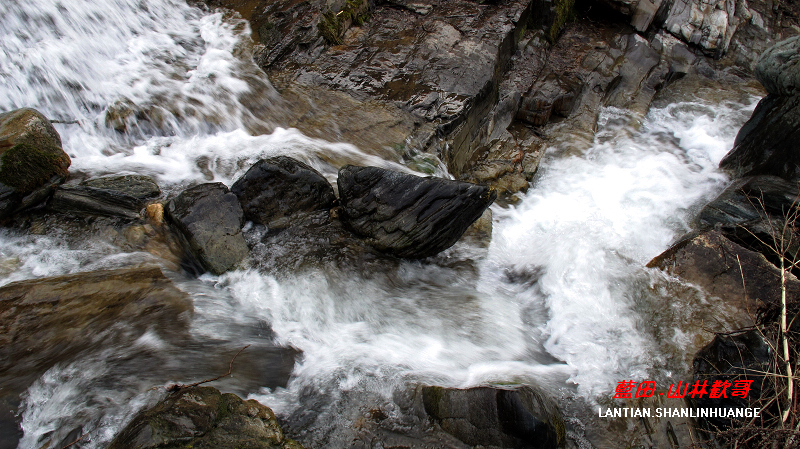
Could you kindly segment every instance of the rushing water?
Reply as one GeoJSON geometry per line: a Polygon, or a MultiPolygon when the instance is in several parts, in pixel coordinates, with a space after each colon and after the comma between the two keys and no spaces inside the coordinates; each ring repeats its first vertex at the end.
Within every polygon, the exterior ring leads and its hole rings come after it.
{"type": "MultiPolygon", "coordinates": [[[[251,269],[195,279],[168,273],[194,299],[195,311],[187,341],[166,341],[151,331],[125,346],[102,348],[53,367],[24,392],[19,411],[24,432],[18,448],[39,448],[47,438],[59,442],[87,433],[80,447],[103,447],[136,411],[159,398],[153,386],[197,380],[221,373],[231,354],[246,344],[255,344],[247,370],[217,385],[268,404],[312,447],[341,447],[346,437],[336,431],[353,421],[363,403],[377,404],[391,416],[399,414],[392,394],[415,383],[465,387],[488,382],[535,382],[561,397],[576,396],[591,400],[608,395],[622,379],[666,378],[686,367],[681,356],[691,336],[684,319],[663,311],[665,296],[653,287],[668,280],[642,267],[688,228],[692,213],[727,183],[716,167],[755,103],[743,94],[736,101],[696,98],[653,109],[638,128],[623,110],[603,110],[596,144],[582,156],[560,156],[556,148],[547,155],[532,188],[516,207],[494,207],[494,235],[488,250],[463,241],[441,255],[425,261],[379,261],[369,266],[332,261],[304,265],[294,258],[297,242],[279,241],[256,252],[266,260],[251,269]],[[261,371],[276,369],[263,360],[280,360],[275,345],[302,351],[286,388],[269,388],[281,383],[261,371]]],[[[230,184],[259,158],[282,153],[306,160],[333,180],[339,165],[347,163],[403,168],[397,161],[381,160],[345,143],[329,143],[280,127],[281,100],[250,59],[246,23],[221,13],[206,13],[179,0],[34,0],[0,2],[0,110],[32,106],[54,119],[68,122],[57,126],[73,164],[71,171],[88,175],[138,173],[153,176],[170,195],[187,185],[214,180],[230,184]]],[[[124,251],[109,240],[67,242],[55,231],[39,236],[0,230],[0,283],[159,260],[150,254],[124,251]]]]}

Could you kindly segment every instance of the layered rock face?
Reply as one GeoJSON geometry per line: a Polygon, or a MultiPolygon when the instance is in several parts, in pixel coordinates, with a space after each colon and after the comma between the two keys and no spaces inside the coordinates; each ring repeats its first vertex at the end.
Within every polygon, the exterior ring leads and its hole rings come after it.
{"type": "Polygon", "coordinates": [[[797,34],[797,10],[790,4],[771,5],[761,1],[749,2],[676,0],[606,1],[606,5],[628,16],[588,15],[587,11],[603,11],[603,5],[582,5],[579,12],[570,0],[490,2],[460,1],[312,1],[240,2],[233,0],[209,0],[210,5],[234,7],[252,22],[255,38],[262,46],[255,57],[293,110],[293,125],[308,135],[351,143],[388,159],[400,159],[414,169],[432,173],[440,159],[455,178],[491,185],[504,195],[526,190],[546,147],[582,152],[592,143],[601,107],[610,106],[632,110],[635,119],[643,117],[658,90],[689,73],[717,79],[716,69],[733,66],[749,72],[762,52],[775,40],[797,34]],[[725,57],[718,65],[702,56],[725,57]]]}
{"type": "Polygon", "coordinates": [[[604,0],[607,5],[630,17],[630,24],[640,32],[661,28],[687,43],[696,45],[706,53],[718,58],[730,50],[735,50],[740,63],[751,65],[760,53],[775,41],[798,33],[795,28],[798,11],[798,7],[790,3],[775,5],[771,2],[757,1],[732,1],[716,0],[712,1],[692,0],[604,0]]]}
{"type": "Polygon", "coordinates": [[[0,114],[0,219],[6,218],[16,211],[35,205],[47,199],[55,187],[66,179],[71,161],[68,155],[62,150],[60,137],[48,119],[34,109],[24,108],[0,114]]]}

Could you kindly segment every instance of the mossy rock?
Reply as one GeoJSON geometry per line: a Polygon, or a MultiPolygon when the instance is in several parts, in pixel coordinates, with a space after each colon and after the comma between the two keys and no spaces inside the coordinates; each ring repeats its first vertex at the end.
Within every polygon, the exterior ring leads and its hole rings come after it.
{"type": "Polygon", "coordinates": [[[70,164],[70,158],[58,147],[40,147],[27,143],[21,143],[13,146],[0,154],[0,182],[22,193],[28,193],[43,185],[55,176],[67,177],[68,173],[67,168],[70,164]]]}
{"type": "Polygon", "coordinates": [[[363,25],[369,18],[369,3],[365,0],[347,0],[344,5],[341,11],[336,12],[329,10],[322,14],[317,26],[321,36],[331,45],[338,45],[342,44],[344,34],[352,24],[359,26],[363,25]]]}
{"type": "Polygon", "coordinates": [[[553,22],[547,33],[548,40],[552,43],[555,43],[562,28],[569,22],[575,19],[575,13],[574,8],[575,0],[554,0],[554,17],[553,22]]]}
{"type": "Polygon", "coordinates": [[[41,148],[51,148],[49,147],[61,148],[62,145],[60,137],[55,129],[47,118],[36,110],[29,108],[23,108],[0,114],[0,155],[6,150],[18,144],[26,143],[41,148]]]}
{"type": "Polygon", "coordinates": [[[68,168],[71,162],[69,156],[62,150],[60,137],[48,119],[38,112],[28,107],[0,114],[0,219],[8,217],[17,211],[33,206],[47,199],[55,187],[68,176],[68,168]]]}
{"type": "Polygon", "coordinates": [[[107,449],[149,448],[176,449],[190,447],[194,448],[235,449],[241,448],[258,449],[302,449],[301,445],[285,437],[272,410],[254,400],[244,400],[233,394],[223,394],[213,387],[194,387],[179,390],[170,394],[153,408],[142,412],[113,440],[107,449]]]}

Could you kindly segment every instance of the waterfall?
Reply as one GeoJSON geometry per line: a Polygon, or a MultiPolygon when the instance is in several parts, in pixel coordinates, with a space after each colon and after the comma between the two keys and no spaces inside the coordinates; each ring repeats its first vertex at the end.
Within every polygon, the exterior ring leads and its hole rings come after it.
{"type": "MultiPolygon", "coordinates": [[[[230,349],[260,340],[302,351],[285,389],[259,385],[259,366],[226,381],[225,387],[274,408],[292,430],[303,432],[311,447],[343,447],[336,427],[351,421],[354,404],[376,398],[391,405],[396,390],[414,382],[462,387],[491,382],[536,383],[553,393],[593,399],[611,394],[615,383],[624,379],[660,379],[684,365],[670,356],[684,348],[686,331],[653,311],[664,298],[650,291],[660,277],[643,266],[688,230],[692,214],[724,187],[728,179],[716,168],[758,99],[742,94],[723,98],[700,95],[652,108],[640,124],[618,109],[603,109],[595,144],[582,155],[565,155],[551,147],[528,193],[515,206],[493,206],[494,234],[488,250],[463,241],[443,254],[424,261],[379,261],[372,265],[339,266],[330,262],[298,268],[285,261],[197,279],[171,274],[178,287],[190,294],[196,307],[190,331],[194,347],[146,333],[131,346],[103,348],[52,368],[25,391],[20,407],[23,432],[19,449],[40,448],[44,437],[64,438],[74,429],[93,433],[82,448],[104,447],[136,411],[158,399],[151,387],[193,379],[180,378],[182,371],[202,378],[210,347],[230,349]],[[315,417],[303,415],[313,403],[315,417]]],[[[281,98],[252,61],[247,23],[227,13],[203,11],[180,0],[34,0],[0,2],[0,111],[32,106],[54,120],[73,164],[70,171],[87,175],[133,173],[153,176],[168,195],[200,182],[218,181],[230,185],[257,159],[282,154],[305,160],[332,180],[343,163],[403,168],[397,161],[382,160],[350,144],[313,139],[281,125],[281,98]],[[255,97],[275,113],[265,118],[248,109],[246,99],[255,97]]],[[[152,255],[125,251],[104,240],[66,243],[56,235],[30,235],[0,229],[0,286],[14,281],[153,261],[152,255]]],[[[298,242],[281,242],[257,255],[266,259],[291,254],[298,242]]]]}

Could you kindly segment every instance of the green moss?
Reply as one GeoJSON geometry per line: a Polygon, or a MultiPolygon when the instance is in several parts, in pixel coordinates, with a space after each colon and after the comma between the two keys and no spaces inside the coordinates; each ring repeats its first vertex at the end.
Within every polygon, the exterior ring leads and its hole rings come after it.
{"type": "Polygon", "coordinates": [[[317,25],[321,35],[329,44],[338,45],[343,42],[342,37],[350,24],[363,25],[369,18],[369,9],[366,0],[347,0],[342,10],[337,13],[330,11],[325,12],[317,25]]]}
{"type": "Polygon", "coordinates": [[[23,142],[12,147],[0,155],[0,182],[21,192],[30,192],[49,181],[55,174],[67,175],[66,169],[69,165],[69,157],[59,149],[50,147],[41,148],[23,142]]]}
{"type": "Polygon", "coordinates": [[[444,388],[432,386],[430,387],[422,387],[423,404],[427,414],[435,419],[439,419],[441,415],[440,407],[444,396],[444,388]]]}
{"type": "Polygon", "coordinates": [[[557,437],[557,446],[560,447],[566,442],[566,432],[565,423],[559,414],[554,414],[552,418],[552,424],[555,429],[557,437]]]}
{"type": "Polygon", "coordinates": [[[318,24],[318,28],[322,36],[329,44],[338,45],[342,43],[342,24],[337,16],[332,11],[328,11],[323,14],[318,24]]]}
{"type": "Polygon", "coordinates": [[[555,0],[554,9],[555,17],[547,35],[548,39],[551,43],[555,43],[556,40],[561,30],[567,23],[575,19],[574,4],[575,0],[555,0]]]}

